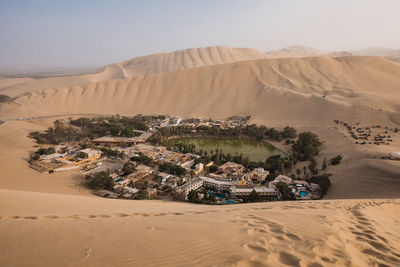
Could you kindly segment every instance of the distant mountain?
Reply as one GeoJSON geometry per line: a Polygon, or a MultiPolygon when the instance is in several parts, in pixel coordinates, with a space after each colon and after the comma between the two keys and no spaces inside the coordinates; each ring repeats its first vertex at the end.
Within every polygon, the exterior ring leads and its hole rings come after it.
{"type": "Polygon", "coordinates": [[[316,49],[311,47],[301,46],[290,46],[278,50],[276,51],[272,51],[265,53],[266,57],[269,58],[280,58],[301,57],[310,57],[321,56],[336,57],[353,56],[354,54],[348,51],[327,52],[322,50],[316,49]]]}
{"type": "Polygon", "coordinates": [[[354,54],[361,56],[371,56],[390,57],[400,57],[400,49],[393,49],[377,47],[370,47],[372,48],[360,49],[362,50],[353,51],[354,54]]]}

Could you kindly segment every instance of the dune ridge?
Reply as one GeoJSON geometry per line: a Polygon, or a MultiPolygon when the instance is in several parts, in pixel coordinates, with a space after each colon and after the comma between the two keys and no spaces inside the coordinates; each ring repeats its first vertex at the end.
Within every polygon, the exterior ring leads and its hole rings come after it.
{"type": "Polygon", "coordinates": [[[214,47],[194,48],[165,53],[160,53],[133,58],[129,60],[109,65],[90,73],[59,77],[51,77],[39,79],[13,78],[0,79],[0,93],[6,94],[10,96],[15,96],[19,94],[40,89],[67,87],[124,78],[151,73],[165,72],[201,66],[229,63],[238,61],[263,58],[263,54],[251,48],[234,48],[222,46],[214,47]]]}
{"type": "Polygon", "coordinates": [[[127,78],[64,88],[55,88],[38,90],[20,95],[11,104],[0,107],[6,111],[1,114],[44,115],[50,113],[64,113],[72,110],[76,113],[118,113],[125,114],[148,113],[178,114],[184,116],[200,116],[223,117],[235,114],[251,114],[260,120],[276,122],[289,115],[296,125],[320,125],[339,117],[349,117],[353,120],[362,119],[390,121],[386,112],[397,114],[400,110],[400,95],[398,91],[400,87],[400,66],[378,57],[312,57],[310,58],[265,59],[202,67],[156,74],[149,74],[127,78]],[[322,109],[327,112],[317,112],[322,109]],[[372,117],[365,114],[375,114],[372,117]]]}

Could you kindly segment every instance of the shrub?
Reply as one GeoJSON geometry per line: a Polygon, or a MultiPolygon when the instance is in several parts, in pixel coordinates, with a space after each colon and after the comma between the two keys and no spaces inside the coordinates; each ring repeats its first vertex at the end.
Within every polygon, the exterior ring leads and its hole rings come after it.
{"type": "Polygon", "coordinates": [[[331,159],[330,160],[331,165],[337,165],[341,162],[342,158],[342,157],[341,155],[337,155],[337,156],[331,159]]]}
{"type": "Polygon", "coordinates": [[[0,104],[2,102],[6,102],[10,100],[11,98],[9,96],[5,95],[0,95],[0,104]]]}
{"type": "Polygon", "coordinates": [[[218,167],[214,165],[211,165],[209,168],[209,172],[211,173],[215,173],[218,169],[218,167]]]}
{"type": "Polygon", "coordinates": [[[144,155],[140,155],[138,156],[134,156],[130,158],[131,161],[138,162],[144,164],[148,166],[152,166],[153,164],[153,159],[150,157],[144,155]]]}
{"type": "Polygon", "coordinates": [[[135,164],[131,162],[128,162],[124,164],[122,170],[126,176],[127,175],[128,175],[134,172],[135,168],[135,164]]]}
{"type": "Polygon", "coordinates": [[[294,200],[295,198],[294,194],[292,192],[286,183],[280,182],[278,183],[276,183],[276,188],[280,191],[281,195],[281,199],[284,200],[294,200]]]}
{"type": "Polygon", "coordinates": [[[101,171],[103,172],[99,172],[92,175],[87,175],[86,178],[86,184],[87,184],[89,188],[99,190],[99,189],[112,190],[114,186],[114,182],[112,178],[111,177],[109,172],[101,171]]]}
{"type": "Polygon", "coordinates": [[[319,137],[315,134],[310,132],[304,132],[299,134],[299,137],[295,144],[293,144],[292,148],[295,159],[296,159],[300,161],[305,161],[313,159],[315,156],[319,154],[319,147],[322,145],[318,138],[319,137]]]}
{"type": "Polygon", "coordinates": [[[148,194],[146,190],[140,190],[135,197],[136,200],[142,200],[147,199],[149,198],[148,194]]]}
{"type": "Polygon", "coordinates": [[[331,185],[330,179],[328,178],[332,175],[330,174],[322,174],[324,175],[314,176],[312,177],[307,181],[311,183],[315,183],[317,184],[321,187],[322,195],[322,196],[326,194],[328,191],[331,185]]]}
{"type": "Polygon", "coordinates": [[[188,202],[195,203],[201,203],[197,190],[191,190],[188,194],[188,202]]]}
{"type": "Polygon", "coordinates": [[[174,175],[181,176],[185,174],[186,172],[187,171],[183,168],[177,165],[175,165],[169,162],[164,162],[159,166],[159,170],[162,172],[166,172],[174,175]]]}

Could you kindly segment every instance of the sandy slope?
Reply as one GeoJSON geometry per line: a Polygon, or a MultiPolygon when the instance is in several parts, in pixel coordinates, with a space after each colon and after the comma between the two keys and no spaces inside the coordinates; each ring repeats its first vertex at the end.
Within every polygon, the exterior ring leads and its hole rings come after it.
{"type": "Polygon", "coordinates": [[[283,120],[294,125],[318,125],[325,124],[336,118],[345,118],[350,121],[361,120],[372,122],[399,120],[398,115],[400,99],[400,66],[377,57],[345,57],[339,58],[315,57],[310,58],[266,59],[203,67],[171,72],[147,75],[65,88],[44,89],[21,95],[13,103],[0,106],[1,117],[11,116],[54,114],[65,112],[114,113],[130,114],[143,113],[156,113],[179,114],[185,116],[208,116],[221,118],[234,114],[250,114],[261,120],[276,124],[283,120]],[[378,109],[388,112],[397,112],[389,115],[378,109]]]}
{"type": "Polygon", "coordinates": [[[96,82],[100,82],[114,79],[118,79],[151,73],[165,72],[175,70],[185,69],[194,67],[228,63],[239,61],[254,59],[263,58],[263,54],[253,49],[247,48],[233,48],[221,46],[216,47],[194,48],[190,49],[180,50],[168,53],[162,53],[133,58],[126,61],[106,66],[92,73],[59,77],[53,77],[38,79],[16,78],[12,79],[8,78],[4,79],[0,79],[0,94],[4,94],[12,96],[38,89],[66,87],[96,82]]]}
{"type": "Polygon", "coordinates": [[[124,266],[339,266],[373,266],[379,264],[394,267],[400,260],[400,238],[398,230],[400,223],[395,215],[400,212],[400,201],[383,200],[359,201],[330,201],[265,203],[235,206],[203,206],[169,202],[109,200],[91,197],[66,196],[53,194],[0,190],[1,239],[0,248],[3,252],[0,261],[1,266],[111,266],[116,264],[124,266]]]}

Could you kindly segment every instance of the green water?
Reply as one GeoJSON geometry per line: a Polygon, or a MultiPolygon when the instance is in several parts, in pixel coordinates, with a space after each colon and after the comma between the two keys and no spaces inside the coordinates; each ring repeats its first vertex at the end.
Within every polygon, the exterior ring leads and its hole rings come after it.
{"type": "Polygon", "coordinates": [[[172,141],[176,143],[190,144],[194,144],[196,147],[196,151],[202,150],[207,151],[210,156],[211,150],[222,149],[222,152],[226,154],[230,153],[232,155],[243,153],[243,155],[248,157],[252,161],[265,161],[269,157],[275,155],[280,155],[284,156],[284,153],[272,145],[268,143],[260,141],[243,139],[236,139],[214,138],[200,138],[186,137],[182,138],[177,138],[172,141]]]}

